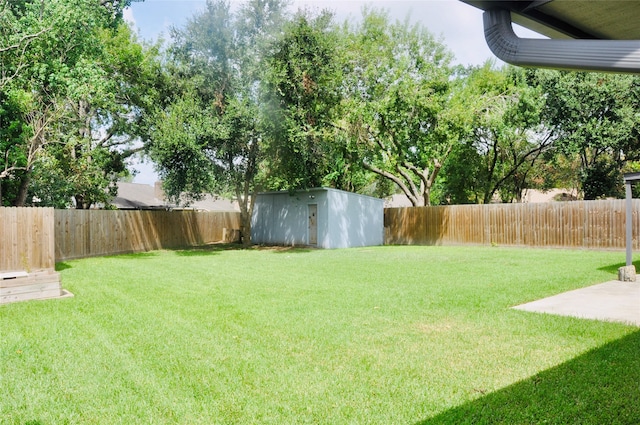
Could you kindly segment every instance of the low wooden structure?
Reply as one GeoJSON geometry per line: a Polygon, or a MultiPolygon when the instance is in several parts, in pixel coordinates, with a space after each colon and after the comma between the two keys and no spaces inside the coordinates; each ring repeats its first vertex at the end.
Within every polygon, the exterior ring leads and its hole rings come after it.
{"type": "Polygon", "coordinates": [[[2,208],[0,210],[0,304],[17,301],[54,298],[71,295],[62,290],[59,272],[55,272],[54,213],[53,208],[2,208]]]}
{"type": "Polygon", "coordinates": [[[36,272],[28,273],[24,271],[12,272],[0,272],[0,304],[5,303],[38,299],[43,299],[58,298],[72,295],[61,288],[60,274],[52,270],[42,270],[36,272]]]}

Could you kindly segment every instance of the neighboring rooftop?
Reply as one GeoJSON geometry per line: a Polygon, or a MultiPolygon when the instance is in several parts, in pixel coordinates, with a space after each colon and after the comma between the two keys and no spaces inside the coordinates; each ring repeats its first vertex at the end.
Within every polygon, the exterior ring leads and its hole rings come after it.
{"type": "MultiPolygon", "coordinates": [[[[522,196],[522,203],[543,203],[561,201],[574,201],[578,199],[577,193],[575,189],[551,189],[547,190],[525,189],[522,196]]],[[[405,194],[395,194],[384,199],[384,208],[398,208],[411,207],[413,206],[405,194]]],[[[496,195],[493,202],[496,203],[501,203],[498,195],[496,195]]]]}
{"type": "Polygon", "coordinates": [[[165,201],[162,197],[158,197],[155,188],[152,186],[144,184],[118,182],[118,195],[112,200],[112,204],[119,209],[167,209],[174,206],[165,201]]]}
{"type": "MultiPolygon", "coordinates": [[[[120,182],[118,184],[118,195],[112,200],[112,204],[119,209],[185,209],[167,201],[162,190],[161,182],[156,182],[154,186],[144,184],[120,182]]],[[[237,202],[209,195],[207,195],[203,200],[194,202],[186,208],[205,211],[240,211],[237,202]]]]}

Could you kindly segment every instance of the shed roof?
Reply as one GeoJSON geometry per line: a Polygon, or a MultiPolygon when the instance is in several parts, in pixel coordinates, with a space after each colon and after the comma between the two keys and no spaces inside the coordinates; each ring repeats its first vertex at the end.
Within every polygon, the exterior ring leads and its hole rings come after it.
{"type": "Polygon", "coordinates": [[[351,196],[364,197],[368,198],[377,199],[383,202],[385,201],[380,198],[371,196],[343,190],[339,189],[332,188],[326,187],[316,187],[314,188],[300,189],[292,191],[283,190],[281,191],[270,191],[258,193],[258,195],[264,195],[287,194],[299,194],[317,192],[331,192],[342,193],[347,194],[351,196]]]}

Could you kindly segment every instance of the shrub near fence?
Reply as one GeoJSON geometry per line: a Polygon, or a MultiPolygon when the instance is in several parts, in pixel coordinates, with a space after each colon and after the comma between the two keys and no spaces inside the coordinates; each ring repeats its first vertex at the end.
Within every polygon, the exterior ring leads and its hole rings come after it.
{"type": "MultiPolygon", "coordinates": [[[[385,209],[385,243],[405,245],[449,245],[464,244],[487,245],[493,244],[519,246],[608,249],[625,249],[625,200],[604,200],[602,201],[582,201],[535,204],[509,204],[463,205],[385,209]]],[[[640,200],[633,199],[633,223],[634,235],[638,235],[640,227],[640,200]]],[[[640,249],[639,239],[634,236],[633,249],[640,249]]]]}
{"type": "Polygon", "coordinates": [[[235,212],[156,211],[128,211],[122,210],[114,211],[92,210],[55,210],[55,253],[56,261],[93,256],[109,255],[122,253],[141,252],[159,249],[195,246],[222,241],[224,229],[238,229],[240,220],[239,213],[235,212]]]}

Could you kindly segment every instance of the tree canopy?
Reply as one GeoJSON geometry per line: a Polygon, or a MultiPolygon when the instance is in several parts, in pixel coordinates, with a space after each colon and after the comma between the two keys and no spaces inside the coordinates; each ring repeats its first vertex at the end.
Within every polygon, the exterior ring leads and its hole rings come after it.
{"type": "Polygon", "coordinates": [[[623,172],[640,170],[639,119],[639,83],[638,76],[526,69],[488,64],[476,67],[453,66],[453,53],[423,25],[391,20],[387,12],[365,7],[359,20],[340,22],[328,11],[291,10],[286,0],[248,0],[240,5],[223,0],[211,0],[182,27],[173,28],[168,43],[141,43],[121,17],[130,0],[0,0],[0,205],[43,205],[84,208],[109,204],[119,179],[130,175],[130,158],[144,153],[154,161],[168,197],[184,205],[207,194],[237,198],[241,208],[243,241],[249,243],[253,196],[259,190],[291,190],[327,186],[380,196],[402,192],[413,204],[519,202],[525,189],[575,186],[586,200],[621,195],[623,172]]]}
{"type": "Polygon", "coordinates": [[[259,178],[261,161],[264,157],[263,136],[264,123],[261,119],[261,98],[260,87],[264,70],[260,65],[264,50],[272,39],[284,16],[284,3],[278,0],[252,0],[236,11],[232,11],[229,3],[221,0],[208,1],[205,11],[191,19],[184,29],[173,29],[173,42],[169,49],[170,61],[168,70],[174,81],[171,99],[156,117],[156,124],[148,150],[158,167],[167,194],[177,202],[197,199],[207,193],[222,195],[231,194],[238,200],[241,211],[241,238],[246,245],[250,242],[250,221],[255,190],[263,184],[259,178]]]}
{"type": "Polygon", "coordinates": [[[108,201],[108,189],[126,169],[124,159],[132,154],[131,145],[133,139],[144,135],[142,122],[145,110],[154,103],[147,95],[152,91],[157,76],[152,65],[154,52],[144,49],[121,19],[122,9],[128,2],[88,0],[53,0],[45,2],[26,0],[18,2],[0,1],[0,19],[6,20],[14,34],[10,37],[4,35],[0,52],[3,69],[0,85],[0,97],[5,98],[7,107],[0,110],[0,132],[6,136],[0,141],[4,161],[0,173],[0,202],[18,205],[35,202],[64,207],[74,202],[77,208],[85,208],[95,203],[108,201]]]}
{"type": "Polygon", "coordinates": [[[393,182],[415,206],[430,205],[431,190],[444,162],[459,138],[461,128],[456,120],[458,110],[451,96],[453,73],[450,63],[452,55],[445,46],[423,27],[405,22],[391,22],[387,13],[364,9],[362,23],[346,30],[347,47],[344,95],[345,126],[356,158],[365,169],[393,182]]]}
{"type": "Polygon", "coordinates": [[[283,27],[282,35],[271,45],[266,58],[266,73],[263,82],[265,137],[269,170],[268,176],[271,189],[295,189],[321,186],[332,165],[331,146],[335,143],[333,125],[340,100],[341,70],[339,59],[340,55],[336,31],[331,25],[332,14],[325,12],[315,16],[300,12],[283,27]]]}
{"type": "Polygon", "coordinates": [[[578,179],[585,199],[596,199],[601,197],[622,196],[622,171],[633,167],[633,162],[640,160],[640,145],[638,137],[640,129],[640,81],[637,76],[578,72],[537,71],[535,74],[546,96],[545,118],[554,132],[557,151],[571,162],[577,162],[578,179]]]}
{"type": "Polygon", "coordinates": [[[510,67],[496,69],[490,61],[483,66],[470,71],[461,82],[459,91],[456,95],[465,106],[470,129],[456,146],[445,167],[445,175],[441,183],[443,200],[448,203],[490,203],[498,194],[503,202],[520,201],[524,189],[541,187],[542,170],[539,166],[544,154],[552,148],[554,139],[550,130],[541,119],[545,98],[539,86],[529,84],[525,69],[510,67]]]}

